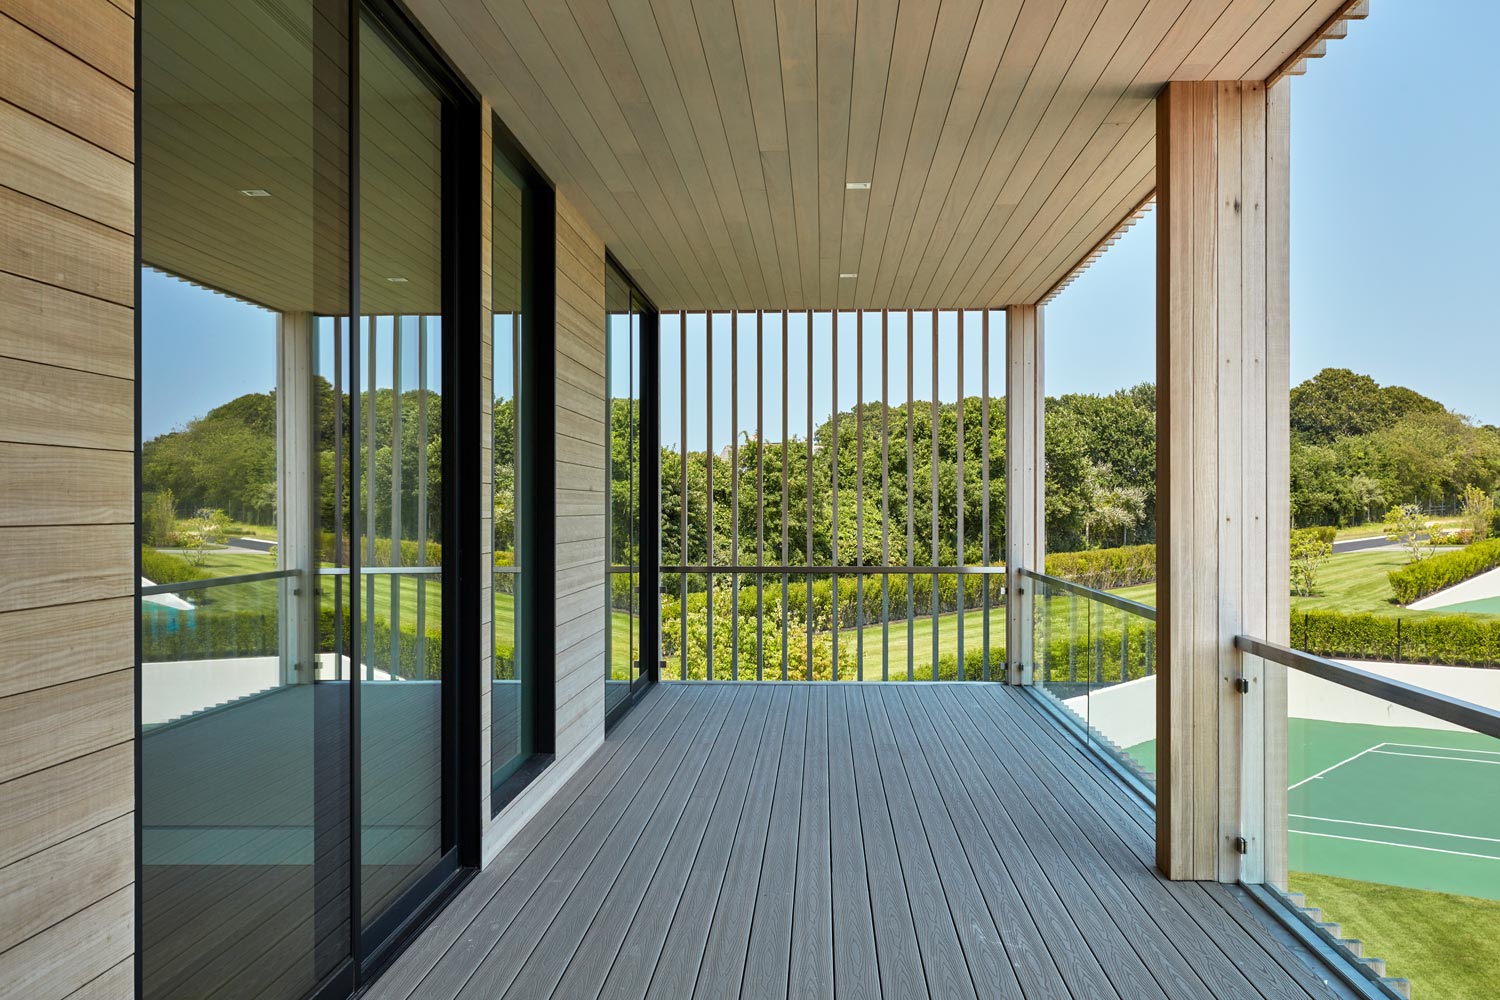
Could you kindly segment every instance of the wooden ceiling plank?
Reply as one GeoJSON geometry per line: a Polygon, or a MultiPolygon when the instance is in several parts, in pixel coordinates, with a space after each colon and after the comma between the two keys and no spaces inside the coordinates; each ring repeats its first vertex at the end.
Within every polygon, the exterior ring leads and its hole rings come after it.
{"type": "MultiPolygon", "coordinates": [[[[744,192],[741,174],[752,183],[758,182],[759,162],[751,158],[742,169],[731,152],[723,107],[719,101],[702,40],[702,32],[690,0],[653,0],[658,28],[669,55],[721,213],[736,261],[739,276],[734,304],[754,308],[767,300],[766,286],[744,192]]],[[[730,35],[729,23],[716,30],[730,35]]]]}
{"type": "MultiPolygon", "coordinates": [[[[958,260],[973,241],[981,219],[969,216],[982,214],[995,204],[1005,175],[1020,153],[1024,137],[1030,134],[1073,58],[1077,38],[1084,37],[1103,6],[1104,0],[1068,0],[1053,16],[1039,23],[1029,21],[1030,4],[1024,10],[1009,47],[1017,51],[1018,59],[997,73],[995,86],[1013,96],[1007,108],[1003,102],[996,109],[1004,114],[989,150],[976,149],[959,168],[934,228],[925,245],[941,256],[953,255],[958,260]]],[[[909,297],[909,290],[893,290],[887,306],[897,309],[915,301],[909,297]]],[[[922,307],[937,305],[923,301],[922,307]]]]}
{"type": "MultiPolygon", "coordinates": [[[[1035,233],[1034,221],[1038,215],[1075,209],[1082,192],[1065,182],[1066,178],[1095,177],[1095,168],[1112,152],[1103,140],[1112,126],[1117,138],[1153,106],[1157,83],[1181,67],[1183,50],[1199,43],[1221,18],[1223,0],[1195,0],[1186,6],[1178,0],[1155,0],[1144,10],[1086,102],[1076,114],[1038,175],[1041,179],[1059,177],[1051,192],[1032,185],[1003,225],[1004,229],[994,242],[1009,261],[995,263],[989,279],[975,295],[988,299],[1013,293],[1003,285],[1007,275],[1013,280],[1019,252],[1032,252],[1034,247],[1015,235],[1017,225],[1035,233]],[[1113,98],[1114,104],[1101,114],[1100,108],[1113,98]],[[1135,77],[1124,82],[1133,66],[1135,77]]],[[[1014,200],[1003,193],[998,201],[1003,204],[1014,200]]]]}
{"type": "MultiPolygon", "coordinates": [[[[529,9],[520,3],[505,4],[503,24],[496,15],[491,20],[500,37],[486,40],[491,48],[508,47],[512,56],[500,63],[501,76],[507,80],[523,69],[537,86],[529,100],[542,99],[564,127],[576,137],[581,151],[613,197],[623,216],[617,224],[624,224],[626,219],[647,242],[652,259],[665,266],[672,258],[671,241],[660,226],[671,221],[643,213],[633,217],[626,213],[620,197],[622,193],[637,193],[631,176],[619,157],[639,152],[627,130],[621,131],[618,152],[595,117],[598,102],[591,104],[580,89],[591,78],[582,73],[582,67],[591,64],[598,71],[591,52],[573,52],[576,77],[564,64],[529,9]]],[[[494,14],[497,2],[486,0],[485,6],[494,14]]]]}
{"type": "MultiPolygon", "coordinates": [[[[854,64],[849,113],[850,126],[848,138],[845,171],[845,182],[871,182],[874,174],[894,45],[899,4],[896,0],[865,0],[860,5],[855,33],[854,64]]],[[[837,194],[843,201],[838,260],[838,273],[858,273],[871,198],[871,190],[850,190],[846,187],[837,194]]],[[[839,281],[839,303],[844,309],[867,300],[858,298],[859,284],[857,279],[839,281]]]]}
{"type": "Polygon", "coordinates": [[[1273,0],[1254,21],[1242,27],[1242,32],[1222,53],[1204,78],[1209,79],[1240,79],[1260,56],[1278,41],[1288,24],[1294,23],[1321,1],[1319,0],[1273,0]]]}
{"type": "Polygon", "coordinates": [[[710,287],[702,262],[712,257],[706,232],[691,205],[665,138],[645,96],[645,89],[629,56],[613,16],[604,0],[588,0],[570,5],[554,3],[532,4],[532,12],[541,31],[549,40],[565,71],[577,81],[599,127],[614,141],[623,167],[634,180],[634,187],[668,244],[660,250],[668,261],[675,261],[689,284],[701,293],[710,287]],[[674,184],[681,198],[673,199],[674,184]],[[629,104],[634,115],[623,110],[629,104]]]}
{"type": "Polygon", "coordinates": [[[728,302],[744,296],[745,281],[737,252],[684,94],[649,0],[621,0],[612,5],[622,40],[645,89],[651,111],[658,120],[666,144],[681,175],[688,199],[701,221],[712,253],[704,259],[710,285],[694,298],[728,302]]]}
{"type": "Polygon", "coordinates": [[[937,22],[938,4],[935,0],[906,0],[898,9],[895,36],[900,42],[893,49],[885,88],[870,190],[868,194],[856,285],[856,300],[864,305],[880,303],[883,294],[878,283],[880,264],[885,248],[898,187],[937,22]]]}
{"type": "Polygon", "coordinates": [[[901,298],[898,281],[916,212],[952,107],[974,34],[980,11],[978,0],[945,3],[940,7],[897,187],[883,246],[876,283],[876,298],[867,305],[877,307],[894,307],[901,298]]]}
{"type": "Polygon", "coordinates": [[[1317,0],[1314,4],[1258,56],[1252,62],[1243,74],[1243,79],[1267,79],[1313,35],[1325,20],[1335,12],[1340,4],[1340,0],[1317,0]]]}
{"type": "Polygon", "coordinates": [[[1014,250],[1016,241],[1035,218],[1069,170],[1077,166],[1076,175],[1087,176],[1129,126],[1131,107],[1145,102],[1125,96],[1168,25],[1187,0],[1155,0],[1152,5],[1110,4],[1097,20],[1059,91],[1060,101],[1056,99],[1031,136],[997,197],[996,206],[1007,206],[1003,221],[997,219],[997,209],[990,210],[996,234],[987,247],[982,237],[973,244],[983,248],[983,256],[960,259],[943,288],[934,281],[925,286],[928,297],[957,296],[956,301],[980,303],[978,289],[994,276],[994,261],[1014,250]],[[1090,50],[1095,37],[1120,39],[1101,65],[1090,50]],[[1158,13],[1154,19],[1142,15],[1148,10],[1158,13]],[[967,274],[967,285],[960,284],[967,274]]]}
{"type": "Polygon", "coordinates": [[[800,0],[775,0],[783,99],[801,281],[805,303],[812,308],[826,307],[822,294],[819,265],[818,151],[818,108],[816,16],[813,6],[800,0]]]}
{"type": "Polygon", "coordinates": [[[1114,12],[1130,9],[1138,0],[1068,0],[1022,90],[1018,103],[986,168],[985,179],[968,204],[952,240],[934,245],[934,252],[941,261],[929,285],[931,301],[957,305],[963,301],[951,297],[971,272],[975,251],[983,252],[1013,213],[1019,196],[1012,178],[1041,131],[1045,137],[1053,127],[1047,118],[1049,108],[1060,107],[1071,119],[1070,103],[1082,100],[1119,44],[1119,33],[1112,37],[1099,26],[1123,21],[1114,12]]]}
{"type": "Polygon", "coordinates": [[[1022,2],[988,3],[980,9],[932,162],[902,249],[894,287],[909,287],[917,272],[940,213],[960,167],[969,158],[991,150],[1014,104],[997,84],[1008,67],[1015,65],[1023,43],[1014,45],[1019,24],[1022,31],[1050,12],[1054,17],[1063,0],[1046,0],[1028,5],[1028,22],[1021,25],[1022,2]]]}
{"type": "Polygon", "coordinates": [[[1034,302],[1072,268],[1124,218],[1155,187],[1155,139],[1149,149],[1143,149],[1110,185],[1102,191],[1089,212],[1085,213],[1070,231],[1060,234],[1050,251],[1036,260],[1031,273],[1021,283],[1016,298],[1025,303],[1034,302]]]}
{"type": "Polygon", "coordinates": [[[755,261],[763,288],[763,296],[759,303],[785,301],[786,292],[780,267],[768,193],[760,153],[756,122],[738,30],[728,30],[727,26],[736,24],[733,0],[693,0],[693,15],[699,27],[700,40],[738,185],[743,198],[755,254],[755,261]]]}
{"type": "Polygon", "coordinates": [[[1026,263],[1045,253],[1050,241],[1071,229],[1092,202],[1090,194],[1099,191],[1115,178],[1141,147],[1154,141],[1155,129],[1155,109],[1149,106],[1142,110],[1137,120],[1121,135],[1113,133],[1100,141],[1102,155],[1081,155],[1024,229],[1013,241],[1010,249],[998,263],[978,295],[991,302],[1008,302],[1015,294],[1027,268],[1026,263]]]}
{"type": "Polygon", "coordinates": [[[768,3],[736,3],[733,8],[747,91],[753,117],[756,141],[771,222],[781,286],[785,291],[784,305],[789,308],[802,308],[807,301],[802,279],[792,185],[775,7],[768,3]]]}
{"type": "Polygon", "coordinates": [[[855,0],[816,0],[817,86],[817,116],[818,264],[820,300],[827,308],[838,308],[843,305],[840,294],[842,283],[839,272],[848,147],[851,128],[855,38],[855,0]]]}

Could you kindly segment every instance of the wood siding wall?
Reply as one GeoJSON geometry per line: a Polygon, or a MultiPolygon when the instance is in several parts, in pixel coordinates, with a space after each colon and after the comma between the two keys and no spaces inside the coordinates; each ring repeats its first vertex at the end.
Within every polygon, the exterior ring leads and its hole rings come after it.
{"type": "Polygon", "coordinates": [[[130,997],[133,989],[134,897],[133,737],[134,733],[134,357],[133,4],[124,0],[0,0],[0,457],[0,998],[130,997]]]}
{"type": "Polygon", "coordinates": [[[1289,564],[1288,85],[1208,81],[1169,84],[1158,102],[1158,537],[1158,862],[1174,878],[1283,882],[1286,851],[1285,670],[1234,650],[1233,637],[1241,632],[1284,644],[1288,625],[1289,564]],[[1234,851],[1238,835],[1250,842],[1246,856],[1234,851]],[[1234,680],[1247,678],[1249,694],[1237,693],[1234,680]]]}
{"type": "MultiPolygon", "coordinates": [[[[605,521],[606,487],[604,246],[600,239],[559,191],[556,212],[556,338],[554,367],[556,544],[555,589],[555,758],[553,764],[495,818],[485,807],[484,857],[487,863],[602,742],[604,729],[605,610],[607,545],[605,521]]],[[[486,803],[489,790],[489,713],[486,680],[483,781],[486,803]]],[[[484,678],[489,677],[489,643],[486,637],[484,678]]],[[[489,418],[486,414],[485,449],[489,448],[489,418]]],[[[486,549],[491,534],[486,524],[486,549]]]]}

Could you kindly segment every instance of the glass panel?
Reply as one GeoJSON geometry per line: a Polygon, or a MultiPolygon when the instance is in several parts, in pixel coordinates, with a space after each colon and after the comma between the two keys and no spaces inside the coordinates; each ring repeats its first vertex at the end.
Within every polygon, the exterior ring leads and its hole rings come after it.
{"type": "Polygon", "coordinates": [[[526,257],[527,214],[532,194],[500,149],[493,150],[492,215],[492,284],[491,353],[493,570],[492,623],[493,661],[491,685],[491,783],[498,788],[534,753],[535,666],[521,651],[523,632],[517,626],[525,610],[521,605],[529,591],[523,575],[525,526],[530,513],[524,501],[525,459],[521,420],[523,369],[525,290],[530,264],[526,257]]]}
{"type": "Polygon", "coordinates": [[[348,685],[339,683],[337,615],[349,598],[328,587],[319,603],[316,566],[347,540],[336,512],[342,462],[333,428],[344,413],[348,355],[314,366],[315,340],[333,340],[349,299],[347,24],[333,5],[283,0],[271,18],[260,7],[209,0],[140,0],[141,469],[140,867],[141,996],[149,1000],[234,994],[276,1000],[301,997],[350,957],[348,685]]]}
{"type": "Polygon", "coordinates": [[[639,409],[639,332],[630,289],[620,274],[609,267],[606,279],[606,353],[610,444],[609,451],[609,491],[607,511],[610,567],[607,580],[610,626],[607,634],[606,713],[629,701],[639,642],[639,474],[640,452],[639,409]]]}
{"type": "Polygon", "coordinates": [[[360,322],[356,331],[359,371],[359,475],[354,492],[359,550],[361,771],[361,910],[366,927],[435,866],[443,852],[442,633],[438,582],[442,558],[441,443],[442,327],[441,98],[367,15],[360,30],[360,322]]]}
{"type": "Polygon", "coordinates": [[[1146,783],[1154,784],[1156,753],[1156,630],[1154,609],[1078,585],[1055,579],[1027,577],[1021,585],[1031,590],[1033,606],[1032,641],[1035,685],[1076,718],[1094,742],[1136,771],[1146,783]]]}
{"type": "MultiPolygon", "coordinates": [[[[1305,895],[1305,906],[1321,910],[1321,920],[1338,926],[1337,937],[1361,942],[1363,956],[1384,959],[1388,976],[1410,979],[1413,996],[1476,997],[1492,995],[1500,948],[1494,930],[1500,920],[1500,741],[1414,710],[1295,670],[1287,670],[1288,831],[1289,889],[1305,895]]],[[[1366,670],[1491,706],[1500,701],[1485,669],[1363,664],[1366,670]]]]}

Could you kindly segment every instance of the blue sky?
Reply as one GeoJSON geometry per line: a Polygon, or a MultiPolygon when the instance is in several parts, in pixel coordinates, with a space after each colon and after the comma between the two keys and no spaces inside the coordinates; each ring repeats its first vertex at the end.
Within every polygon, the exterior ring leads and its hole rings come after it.
{"type": "MultiPolygon", "coordinates": [[[[1500,327],[1489,291],[1498,281],[1494,234],[1500,227],[1496,163],[1500,156],[1500,115],[1496,103],[1493,40],[1500,31],[1500,5],[1490,0],[1393,1],[1376,4],[1369,19],[1352,23],[1348,38],[1329,43],[1327,57],[1309,63],[1307,75],[1292,79],[1291,327],[1293,384],[1328,366],[1345,367],[1427,394],[1482,423],[1500,423],[1500,327]]],[[[1154,377],[1154,218],[1146,218],[1047,308],[1048,392],[1103,391],[1154,377]]]]}
{"type": "MultiPolygon", "coordinates": [[[[1500,203],[1494,195],[1500,135],[1490,44],[1500,33],[1500,5],[1489,0],[1384,2],[1292,83],[1292,376],[1295,384],[1327,366],[1349,367],[1387,383],[1406,384],[1481,422],[1500,424],[1500,327],[1485,289],[1495,284],[1498,263],[1492,236],[1500,227],[1500,203]]],[[[274,316],[149,271],[143,279],[143,432],[148,439],[245,392],[270,390],[274,383],[274,316]]],[[[1154,215],[1147,216],[1047,308],[1047,392],[1105,392],[1154,378],[1154,215]]],[[[716,363],[714,446],[729,442],[728,368],[716,363]]],[[[956,331],[942,327],[939,397],[956,395],[956,331]]],[[[854,400],[854,331],[840,332],[840,409],[854,400]]],[[[831,319],[814,317],[814,373],[831,368],[831,319]]],[[[791,385],[805,385],[806,335],[794,327],[790,335],[791,385]]],[[[754,423],[753,361],[742,359],[741,426],[754,423]]],[[[664,438],[675,444],[681,421],[674,384],[664,396],[664,438]]],[[[893,335],[892,397],[904,399],[904,342],[893,335]]],[[[930,398],[930,349],[915,351],[917,398],[930,398]]],[[[819,420],[831,410],[832,381],[817,377],[813,411],[819,420]]],[[[980,369],[975,336],[967,337],[966,392],[976,387],[980,369]]],[[[793,389],[788,422],[805,437],[807,400],[793,389]]],[[[992,343],[992,392],[999,395],[1004,347],[997,337],[992,343]]],[[[670,372],[677,368],[675,329],[668,321],[663,355],[670,372]]],[[[689,386],[689,405],[701,412],[707,387],[701,382],[689,386]]],[[[728,327],[716,332],[716,362],[728,356],[728,327]]],[[[689,421],[689,443],[701,448],[705,420],[689,421]]],[[[766,381],[779,388],[779,357],[767,357],[766,381]]],[[[778,438],[779,410],[767,413],[767,438],[778,438]]],[[[867,340],[867,386],[878,383],[878,366],[871,367],[867,340]]],[[[915,339],[931,343],[925,325],[915,339]]]]}

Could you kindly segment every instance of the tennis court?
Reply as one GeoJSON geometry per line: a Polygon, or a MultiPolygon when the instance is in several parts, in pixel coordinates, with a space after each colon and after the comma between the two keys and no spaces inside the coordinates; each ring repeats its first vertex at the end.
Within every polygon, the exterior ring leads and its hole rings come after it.
{"type": "Polygon", "coordinates": [[[1500,741],[1467,732],[1292,719],[1289,728],[1289,841],[1291,870],[1500,900],[1500,741]]]}

